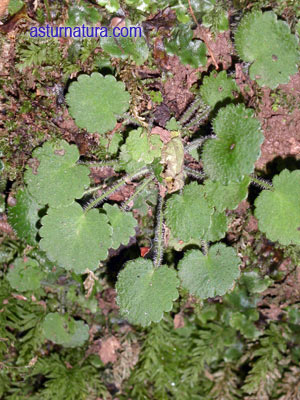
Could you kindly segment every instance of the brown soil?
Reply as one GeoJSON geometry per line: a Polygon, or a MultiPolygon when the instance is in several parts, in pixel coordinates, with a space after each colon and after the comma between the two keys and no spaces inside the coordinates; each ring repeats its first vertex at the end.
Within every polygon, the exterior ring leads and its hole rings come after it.
{"type": "Polygon", "coordinates": [[[271,90],[267,88],[263,88],[263,93],[262,102],[258,116],[261,122],[265,138],[264,142],[261,149],[261,156],[256,164],[256,168],[260,170],[268,169],[267,164],[271,162],[278,157],[285,159],[291,157],[300,160],[300,72],[291,78],[289,83],[285,85],[281,85],[278,87],[280,99],[287,104],[279,104],[277,110],[274,106],[274,97],[271,97],[271,90]]]}

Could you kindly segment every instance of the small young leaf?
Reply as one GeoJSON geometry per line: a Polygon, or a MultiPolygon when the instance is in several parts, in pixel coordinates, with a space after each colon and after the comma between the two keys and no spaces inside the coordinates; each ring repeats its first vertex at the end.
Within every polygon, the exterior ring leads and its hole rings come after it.
{"type": "Polygon", "coordinates": [[[171,54],[178,55],[182,63],[191,65],[193,68],[197,68],[202,65],[205,65],[207,60],[206,57],[206,46],[200,39],[193,40],[193,32],[191,29],[190,24],[182,24],[173,31],[174,38],[170,40],[165,42],[165,47],[168,53],[171,54]]]}
{"type": "Polygon", "coordinates": [[[124,170],[128,173],[130,174],[135,172],[144,167],[144,165],[145,165],[143,161],[137,161],[132,159],[132,155],[129,152],[127,148],[126,144],[125,144],[121,146],[121,150],[119,156],[118,164],[115,169],[118,171],[119,170],[124,170]]]}
{"type": "Polygon", "coordinates": [[[230,322],[230,326],[240,331],[243,336],[248,339],[257,339],[262,333],[262,332],[258,330],[253,322],[258,320],[259,316],[259,314],[257,310],[247,310],[247,313],[234,312],[230,317],[229,324],[230,322]]]}
{"type": "Polygon", "coordinates": [[[165,215],[167,224],[171,231],[174,238],[187,242],[192,239],[202,239],[209,228],[211,221],[211,216],[214,211],[205,200],[204,195],[203,187],[195,182],[185,186],[182,194],[175,194],[167,201],[165,215]]]}
{"type": "Polygon", "coordinates": [[[219,111],[214,121],[213,125],[217,138],[206,141],[203,147],[202,158],[206,174],[213,180],[222,182],[224,184],[234,181],[240,181],[247,175],[253,172],[255,162],[258,158],[260,154],[260,147],[264,139],[260,129],[260,122],[254,118],[254,112],[250,109],[246,109],[244,105],[240,104],[238,105],[229,105],[219,111]]]}
{"type": "Polygon", "coordinates": [[[243,18],[237,30],[235,37],[235,46],[240,57],[245,61],[252,63],[249,73],[251,78],[257,81],[260,86],[267,86],[274,89],[280,84],[288,83],[290,75],[297,73],[297,64],[299,61],[299,53],[297,49],[298,43],[296,36],[291,34],[288,24],[284,21],[278,20],[276,14],[271,11],[262,13],[261,11],[254,11],[243,18]]]}
{"type": "Polygon", "coordinates": [[[138,130],[132,130],[129,135],[126,141],[126,148],[133,161],[142,162],[146,164],[149,164],[153,162],[154,158],[160,157],[163,144],[159,136],[160,135],[149,135],[146,131],[141,128],[136,129],[138,130]]]}
{"type": "Polygon", "coordinates": [[[112,229],[109,225],[107,216],[99,213],[98,209],[92,209],[85,214],[79,204],[75,203],[70,206],[58,209],[50,208],[47,215],[42,218],[42,227],[40,230],[41,239],[40,244],[41,249],[45,251],[49,259],[54,262],[57,262],[59,266],[67,270],[71,270],[79,274],[83,274],[87,268],[92,271],[96,270],[100,260],[106,260],[108,253],[108,249],[111,248],[112,243],[111,239],[112,229]]]}
{"type": "Polygon", "coordinates": [[[44,275],[45,275],[41,268],[36,260],[29,258],[27,258],[25,262],[22,258],[18,258],[13,261],[13,267],[8,270],[7,278],[12,288],[18,290],[19,292],[32,291],[36,290],[40,288],[40,282],[44,275]]]}
{"type": "Polygon", "coordinates": [[[36,235],[38,231],[36,224],[39,218],[38,213],[40,207],[37,203],[34,198],[30,196],[27,190],[19,190],[16,196],[16,205],[8,208],[8,221],[12,227],[16,232],[19,238],[22,239],[31,245],[36,245],[36,235]]]}
{"type": "Polygon", "coordinates": [[[146,326],[153,322],[159,322],[162,318],[164,312],[168,312],[172,309],[173,303],[178,297],[177,287],[179,286],[179,281],[176,276],[176,272],[165,265],[155,269],[151,260],[139,258],[128,262],[119,274],[116,286],[117,294],[117,303],[123,316],[131,323],[146,326]]]}
{"type": "Polygon", "coordinates": [[[112,249],[118,249],[121,244],[126,245],[129,243],[130,237],[135,236],[136,233],[135,228],[137,225],[137,221],[133,216],[131,212],[125,212],[119,209],[119,208],[116,204],[112,206],[106,203],[103,207],[108,217],[110,225],[112,226],[112,249]]]}
{"type": "Polygon", "coordinates": [[[273,181],[274,191],[263,190],[255,202],[255,215],[258,220],[260,230],[265,233],[268,238],[273,241],[277,241],[284,245],[294,244],[299,245],[300,241],[300,171],[298,170],[291,172],[287,170],[283,170],[280,174],[274,177],[273,181]]]}
{"type": "Polygon", "coordinates": [[[56,312],[47,314],[43,323],[43,330],[45,338],[55,343],[67,347],[77,347],[83,345],[89,336],[89,326],[82,321],[76,321],[71,317],[66,314],[62,315],[56,312]]]}
{"type": "Polygon", "coordinates": [[[95,72],[90,75],[80,75],[76,82],[71,83],[68,94],[66,96],[66,100],[69,106],[70,113],[79,127],[87,129],[91,133],[97,132],[104,133],[113,129],[117,121],[117,118],[123,114],[129,107],[130,96],[125,90],[125,86],[123,82],[117,82],[115,78],[111,75],[103,76],[99,73],[95,72]]]}
{"type": "Polygon", "coordinates": [[[79,151],[75,145],[70,145],[66,142],[62,140],[55,144],[47,142],[40,148],[34,150],[33,155],[39,162],[36,172],[30,168],[25,172],[25,178],[30,194],[36,199],[38,203],[43,205],[47,204],[53,207],[58,207],[68,205],[73,203],[75,198],[81,198],[86,187],[88,187],[90,182],[89,176],[89,168],[83,165],[77,165],[76,163],[79,158],[79,151]]]}
{"type": "Polygon", "coordinates": [[[251,270],[253,271],[248,271],[243,273],[240,280],[241,285],[245,286],[249,292],[249,293],[253,294],[254,293],[260,293],[267,289],[269,285],[273,282],[271,278],[267,276],[261,277],[258,271],[259,270],[251,270]]]}
{"type": "Polygon", "coordinates": [[[230,210],[234,210],[238,205],[242,201],[247,197],[248,193],[248,187],[250,183],[250,177],[246,176],[241,182],[231,182],[227,185],[224,185],[218,181],[206,180],[204,185],[205,195],[208,202],[213,206],[220,212],[221,212],[227,209],[230,210]]]}
{"type": "Polygon", "coordinates": [[[233,288],[234,282],[239,276],[239,268],[240,260],[233,248],[227,247],[223,244],[219,243],[210,248],[207,255],[203,255],[200,250],[192,250],[186,253],[184,257],[179,264],[179,276],[182,282],[182,286],[188,290],[191,294],[203,299],[219,295],[220,297],[233,288]]]}
{"type": "Polygon", "coordinates": [[[239,92],[239,88],[235,82],[232,78],[227,76],[226,71],[223,71],[218,73],[214,71],[208,76],[204,76],[203,83],[200,88],[200,93],[205,103],[209,105],[213,109],[217,104],[219,105],[229,100],[234,100],[235,96],[234,92],[239,92]]]}

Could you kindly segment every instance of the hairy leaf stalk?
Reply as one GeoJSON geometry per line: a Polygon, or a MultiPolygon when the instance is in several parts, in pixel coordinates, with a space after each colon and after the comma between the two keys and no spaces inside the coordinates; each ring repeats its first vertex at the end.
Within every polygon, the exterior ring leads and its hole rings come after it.
{"type": "Polygon", "coordinates": [[[204,103],[201,97],[196,97],[194,101],[190,104],[186,111],[184,112],[179,121],[181,125],[183,125],[188,122],[199,107],[204,106],[204,103]]]}
{"type": "MultiPolygon", "coordinates": [[[[130,180],[132,180],[145,175],[148,171],[147,167],[142,169],[132,174],[127,175],[106,191],[100,196],[93,200],[85,207],[84,212],[86,213],[90,210],[98,205],[111,195],[130,180]]],[[[102,187],[98,186],[85,192],[84,194],[88,194],[93,192],[96,191],[102,187]]]]}
{"type": "Polygon", "coordinates": [[[184,128],[189,129],[193,127],[193,126],[200,125],[206,120],[211,110],[212,109],[208,106],[207,106],[197,111],[196,115],[186,124],[185,123],[184,128]]]}
{"type": "Polygon", "coordinates": [[[184,171],[187,175],[191,176],[196,179],[199,180],[203,180],[205,177],[205,173],[201,171],[197,171],[188,167],[184,167],[184,171]]]}
{"type": "Polygon", "coordinates": [[[154,238],[155,244],[154,261],[153,261],[155,269],[156,268],[158,268],[161,264],[163,257],[164,246],[163,243],[163,236],[164,232],[163,223],[163,206],[164,200],[160,195],[158,199],[157,220],[157,226],[155,234],[155,240],[154,238]]]}
{"type": "Polygon", "coordinates": [[[272,184],[265,180],[261,178],[259,178],[253,175],[250,176],[252,183],[260,188],[268,190],[272,190],[273,191],[274,189],[272,185],[272,184]]]}

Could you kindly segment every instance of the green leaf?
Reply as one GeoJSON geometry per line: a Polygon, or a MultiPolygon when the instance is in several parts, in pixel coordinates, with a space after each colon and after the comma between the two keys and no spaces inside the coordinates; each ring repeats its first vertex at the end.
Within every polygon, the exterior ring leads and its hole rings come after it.
{"type": "Polygon", "coordinates": [[[254,11],[243,18],[237,30],[235,37],[235,46],[240,57],[245,61],[252,63],[249,73],[251,78],[257,81],[260,86],[267,86],[274,89],[280,84],[288,83],[290,75],[297,73],[297,64],[299,61],[298,42],[296,37],[290,33],[289,25],[285,22],[277,19],[276,15],[273,11],[266,12],[254,11]]]}
{"type": "Polygon", "coordinates": [[[79,158],[79,151],[75,145],[70,145],[61,139],[57,144],[46,142],[41,148],[37,148],[33,153],[33,157],[40,161],[36,171],[30,168],[26,171],[24,176],[29,192],[36,200],[39,204],[57,207],[68,205],[73,203],[75,198],[81,198],[85,189],[89,186],[89,171],[88,167],[75,164],[79,158]]]}
{"type": "Polygon", "coordinates": [[[254,112],[250,109],[246,109],[244,105],[241,104],[237,105],[229,105],[219,111],[213,123],[214,130],[217,136],[217,139],[211,139],[206,141],[203,147],[202,157],[205,173],[213,180],[222,182],[224,184],[234,181],[239,181],[243,180],[244,176],[253,172],[255,162],[258,158],[260,154],[260,147],[264,139],[262,132],[261,134],[260,124],[258,120],[254,118],[254,112]]]}
{"type": "Polygon", "coordinates": [[[82,321],[76,321],[71,317],[67,314],[62,315],[56,312],[57,313],[50,313],[46,316],[42,326],[44,335],[46,339],[50,340],[55,343],[67,347],[77,347],[83,345],[89,336],[89,326],[82,321]]]}
{"type": "MultiPolygon", "coordinates": [[[[144,37],[139,37],[139,34],[137,30],[136,37],[123,37],[121,36],[117,38],[113,36],[112,31],[109,31],[107,37],[101,37],[100,42],[102,49],[113,57],[116,57],[121,59],[125,59],[129,58],[133,60],[137,65],[143,64],[147,59],[149,55],[149,49],[144,37]],[[108,37],[111,35],[113,37],[108,37]]],[[[130,25],[126,25],[128,30],[135,28],[141,28],[130,25]]]]}
{"type": "Polygon", "coordinates": [[[179,122],[173,117],[167,122],[166,126],[166,130],[173,131],[177,131],[181,129],[182,128],[179,122]]]}
{"type": "Polygon", "coordinates": [[[165,41],[165,47],[168,54],[173,54],[178,56],[180,60],[184,65],[188,64],[195,68],[205,65],[207,60],[206,55],[206,46],[200,39],[193,40],[193,32],[190,27],[190,24],[180,24],[173,32],[173,39],[165,41]]]}
{"type": "Polygon", "coordinates": [[[226,209],[233,210],[237,207],[240,202],[247,198],[248,192],[248,187],[251,181],[250,177],[246,176],[241,182],[231,182],[227,185],[223,185],[222,183],[218,181],[206,180],[204,184],[205,197],[210,204],[215,207],[220,213],[226,209]]]}
{"type": "Polygon", "coordinates": [[[192,239],[202,239],[209,228],[211,221],[211,216],[214,210],[209,205],[205,199],[204,196],[203,186],[199,185],[195,182],[194,182],[184,187],[182,194],[175,194],[167,200],[165,214],[167,225],[170,228],[174,238],[187,242],[192,239]]]}
{"type": "Polygon", "coordinates": [[[84,1],[80,1],[79,4],[70,4],[68,8],[68,19],[66,25],[66,26],[77,27],[75,26],[80,26],[84,24],[92,25],[97,23],[101,18],[100,14],[97,9],[93,6],[88,6],[84,1]]]}
{"type": "Polygon", "coordinates": [[[130,238],[136,235],[135,229],[137,225],[137,221],[133,216],[131,212],[125,212],[119,209],[119,208],[116,204],[112,206],[106,203],[103,207],[108,217],[110,225],[112,226],[112,248],[117,249],[121,244],[126,245],[129,243],[130,238]]]}
{"type": "Polygon", "coordinates": [[[129,152],[127,148],[126,144],[125,144],[121,146],[121,150],[119,156],[118,164],[115,169],[118,171],[119,170],[124,170],[128,173],[130,174],[135,172],[144,167],[144,165],[145,165],[143,161],[137,161],[132,159],[132,155],[129,152]]]}
{"type": "Polygon", "coordinates": [[[213,109],[217,105],[223,104],[236,98],[235,92],[239,93],[239,89],[235,81],[235,80],[227,76],[226,71],[218,72],[214,71],[208,76],[204,76],[203,83],[200,88],[200,93],[205,103],[209,105],[213,109]]]}
{"type": "Polygon", "coordinates": [[[11,0],[9,1],[8,10],[9,14],[12,15],[16,14],[17,12],[21,10],[24,5],[24,2],[21,0],[11,0]]]}
{"type": "Polygon", "coordinates": [[[223,32],[229,29],[228,12],[227,12],[220,7],[215,7],[212,11],[208,13],[203,16],[202,25],[206,27],[211,27],[212,32],[223,32]]]}
{"type": "Polygon", "coordinates": [[[136,211],[142,216],[146,216],[150,208],[150,207],[154,207],[157,203],[157,189],[156,184],[153,182],[149,184],[148,183],[147,187],[134,198],[134,203],[133,207],[135,211],[136,211]]]}
{"type": "Polygon", "coordinates": [[[300,241],[300,171],[298,170],[291,172],[287,170],[283,170],[280,174],[274,177],[273,182],[274,191],[265,190],[261,192],[255,203],[255,215],[258,220],[260,230],[265,233],[268,238],[273,241],[277,241],[284,245],[294,244],[299,245],[300,241]]]}
{"type": "Polygon", "coordinates": [[[120,7],[119,1],[117,0],[96,0],[98,5],[105,6],[108,12],[113,13],[117,12],[120,7]]]}
{"type": "Polygon", "coordinates": [[[71,270],[79,274],[83,274],[87,268],[92,271],[98,268],[99,261],[107,258],[109,248],[111,248],[112,243],[111,239],[112,229],[109,225],[107,216],[99,213],[98,209],[92,209],[85,214],[79,204],[75,203],[67,207],[57,209],[51,208],[48,211],[48,215],[42,218],[42,227],[39,232],[42,238],[40,245],[41,249],[45,251],[49,259],[54,262],[57,262],[59,266],[67,270],[71,270]]]}
{"type": "Polygon", "coordinates": [[[19,292],[32,291],[36,290],[40,288],[40,282],[45,275],[41,268],[36,260],[29,258],[21,259],[23,258],[18,258],[13,261],[13,267],[10,268],[7,275],[7,278],[12,288],[18,290],[19,292]]]}
{"type": "Polygon", "coordinates": [[[146,131],[141,128],[137,128],[139,129],[130,131],[129,135],[126,141],[126,148],[132,160],[149,164],[153,162],[154,158],[160,157],[163,144],[161,140],[159,135],[149,135],[146,131]]]}
{"type": "Polygon", "coordinates": [[[128,262],[118,276],[118,280],[116,285],[117,295],[117,304],[119,305],[121,313],[130,323],[137,324],[144,326],[148,326],[152,322],[158,322],[162,319],[163,313],[171,311],[174,302],[178,297],[178,292],[176,288],[180,285],[176,276],[176,272],[166,266],[162,266],[156,269],[154,267],[152,261],[140,258],[128,262]]]}
{"type": "Polygon", "coordinates": [[[34,198],[30,196],[27,190],[19,190],[16,196],[16,205],[8,208],[8,222],[16,232],[19,238],[22,239],[31,245],[36,245],[36,235],[38,231],[36,224],[39,218],[38,213],[40,206],[36,202],[34,198]]]}
{"type": "Polygon", "coordinates": [[[240,260],[233,248],[224,246],[226,245],[221,243],[212,246],[209,250],[207,255],[203,255],[200,250],[192,250],[186,253],[184,257],[179,264],[179,276],[182,282],[182,286],[188,290],[191,294],[203,299],[223,295],[234,287],[234,282],[239,276],[239,268],[240,260]]]}
{"type": "Polygon", "coordinates": [[[246,287],[249,293],[253,294],[254,293],[260,293],[267,289],[273,281],[272,280],[272,279],[267,276],[261,277],[258,271],[256,270],[251,270],[253,271],[248,271],[243,273],[241,278],[240,281],[241,285],[247,286],[246,287]]]}
{"type": "Polygon", "coordinates": [[[117,82],[115,78],[111,75],[102,76],[100,73],[95,72],[90,75],[80,75],[76,82],[71,83],[66,99],[69,106],[70,113],[79,127],[87,129],[91,133],[97,132],[104,133],[113,129],[116,124],[117,120],[129,107],[130,95],[125,90],[125,86],[123,82],[117,82]]]}
{"type": "Polygon", "coordinates": [[[168,246],[173,248],[177,251],[182,251],[185,247],[189,246],[193,246],[202,247],[202,240],[209,242],[214,242],[224,238],[227,231],[227,227],[228,221],[225,212],[220,213],[215,210],[210,217],[210,223],[208,227],[205,231],[203,235],[197,239],[193,238],[187,241],[184,241],[180,239],[175,239],[171,230],[170,236],[168,242],[168,246]]]}

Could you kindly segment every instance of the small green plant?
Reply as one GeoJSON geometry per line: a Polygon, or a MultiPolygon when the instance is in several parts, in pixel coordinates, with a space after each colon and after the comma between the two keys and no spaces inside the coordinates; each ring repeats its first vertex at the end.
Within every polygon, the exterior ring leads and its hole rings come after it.
{"type": "Polygon", "coordinates": [[[273,138],[274,121],[286,122],[279,144],[286,140],[296,150],[297,140],[293,129],[299,99],[297,69],[299,44],[299,11],[294,0],[235,0],[231,2],[220,0],[82,0],[29,2],[11,0],[2,20],[1,30],[0,129],[0,176],[0,398],[11,400],[97,400],[147,400],[235,400],[250,399],[291,400],[299,397],[300,357],[299,269],[300,249],[299,164],[289,157],[277,163],[277,146],[273,138]],[[142,27],[142,37],[60,38],[29,38],[29,28],[48,24],[62,26],[95,25],[107,28],[110,36],[114,26],[142,27]],[[256,165],[263,166],[266,153],[271,150],[275,160],[257,172],[256,165]]]}
{"type": "MultiPolygon", "coordinates": [[[[130,130],[119,154],[119,170],[128,173],[100,195],[95,195],[99,187],[90,187],[88,163],[79,162],[79,153],[76,147],[63,141],[49,142],[33,151],[34,167],[28,167],[25,176],[26,188],[17,195],[17,205],[9,209],[9,221],[24,240],[32,244],[35,240],[51,262],[63,269],[80,274],[97,270],[99,263],[107,261],[109,249],[118,249],[120,245],[126,245],[136,233],[137,221],[129,210],[138,194],[144,190],[151,182],[155,183],[160,192],[157,210],[157,225],[155,229],[155,247],[153,260],[139,258],[127,262],[119,274],[116,287],[118,295],[117,300],[122,315],[131,322],[145,326],[160,321],[164,313],[171,310],[174,302],[179,296],[178,288],[182,287],[201,299],[223,295],[232,289],[239,276],[239,258],[233,249],[220,242],[225,236],[228,224],[225,211],[236,208],[246,196],[251,180],[259,183],[266,188],[256,200],[256,213],[262,231],[273,240],[277,240],[283,244],[299,243],[299,209],[298,204],[299,170],[289,174],[286,170],[274,179],[274,187],[253,177],[254,163],[258,159],[263,138],[259,122],[254,117],[253,111],[242,104],[230,104],[219,109],[213,122],[214,136],[197,139],[184,145],[181,131],[166,131],[169,137],[163,141],[159,134],[152,134],[145,126],[130,130]],[[187,251],[178,266],[178,274],[174,266],[162,265],[165,244],[164,224],[170,229],[170,245],[184,247],[191,243],[198,246],[198,250],[187,251]],[[130,180],[140,180],[136,192],[120,207],[106,203],[99,209],[104,200],[130,180]],[[203,171],[200,173],[184,166],[184,153],[202,146],[203,171]],[[268,209],[277,210],[274,218],[268,215],[268,209]],[[203,184],[189,181],[189,176],[198,180],[203,180],[203,184]]],[[[85,127],[91,132],[104,133],[114,127],[117,117],[127,110],[129,103],[129,94],[124,91],[124,86],[113,77],[94,73],[90,76],[84,75],[71,84],[67,98],[71,113],[80,127],[85,127]]],[[[232,100],[234,84],[221,72],[212,87],[212,94],[208,98],[208,88],[212,78],[204,82],[204,88],[200,91],[212,111],[223,98],[232,100]]],[[[48,314],[44,327],[46,337],[57,343],[73,343],[77,334],[76,323],[70,321],[70,328],[58,321],[67,330],[65,336],[56,337],[49,329],[51,318],[60,318],[58,314],[48,314]]],[[[9,282],[16,288],[16,276],[23,276],[29,282],[37,267],[35,262],[24,262],[20,261],[8,275],[9,282]]],[[[19,284],[20,291],[33,289],[30,285],[25,287],[19,284]]],[[[38,273],[31,284],[38,288],[38,273]]],[[[232,324],[242,323],[237,314],[232,324]]],[[[183,116],[181,121],[190,118],[183,116]]]]}

